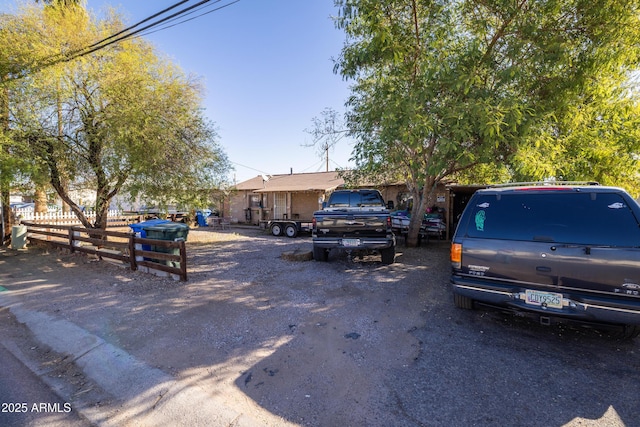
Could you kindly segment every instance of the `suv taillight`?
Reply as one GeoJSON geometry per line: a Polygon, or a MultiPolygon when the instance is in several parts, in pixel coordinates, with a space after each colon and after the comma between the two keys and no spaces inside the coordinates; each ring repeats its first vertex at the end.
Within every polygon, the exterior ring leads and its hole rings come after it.
{"type": "Polygon", "coordinates": [[[452,243],[451,248],[450,254],[450,258],[452,265],[452,267],[457,269],[461,268],[461,267],[462,245],[457,243],[452,243]]]}

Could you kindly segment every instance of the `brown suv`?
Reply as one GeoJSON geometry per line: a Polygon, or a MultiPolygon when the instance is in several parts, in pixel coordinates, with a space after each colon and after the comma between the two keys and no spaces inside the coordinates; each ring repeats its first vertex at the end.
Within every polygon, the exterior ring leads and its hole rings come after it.
{"type": "Polygon", "coordinates": [[[451,255],[452,269],[451,281],[456,307],[471,309],[476,302],[504,308],[533,316],[544,324],[562,320],[620,326],[624,337],[631,338],[640,334],[640,206],[626,191],[614,187],[554,183],[550,184],[515,186],[499,186],[478,191],[473,195],[463,213],[452,241],[451,255]]]}

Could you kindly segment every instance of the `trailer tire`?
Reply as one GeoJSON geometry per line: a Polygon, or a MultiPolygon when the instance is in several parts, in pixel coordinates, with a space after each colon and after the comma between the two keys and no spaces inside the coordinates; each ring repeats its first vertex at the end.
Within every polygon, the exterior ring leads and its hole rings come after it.
{"type": "Polygon", "coordinates": [[[287,224],[284,229],[284,232],[287,237],[291,238],[295,238],[298,234],[298,230],[295,224],[287,224]]]}
{"type": "Polygon", "coordinates": [[[280,223],[273,223],[270,228],[270,231],[273,236],[279,236],[283,233],[282,226],[280,223]]]}

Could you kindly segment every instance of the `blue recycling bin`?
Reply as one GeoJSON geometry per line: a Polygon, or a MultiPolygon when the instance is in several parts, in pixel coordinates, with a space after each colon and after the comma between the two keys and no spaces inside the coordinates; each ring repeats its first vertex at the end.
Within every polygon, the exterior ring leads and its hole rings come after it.
{"type": "MultiPolygon", "coordinates": [[[[135,232],[133,233],[139,234],[140,237],[145,238],[147,237],[146,230],[145,232],[144,227],[152,226],[166,223],[170,223],[171,221],[164,219],[155,219],[137,223],[133,224],[129,224],[129,227],[135,232]]],[[[151,250],[151,246],[146,244],[142,246],[142,250],[149,251],[151,250]]]]}
{"type": "Polygon", "coordinates": [[[199,226],[204,227],[208,225],[207,222],[206,218],[202,212],[201,211],[197,211],[199,212],[196,212],[196,219],[199,226]]]}

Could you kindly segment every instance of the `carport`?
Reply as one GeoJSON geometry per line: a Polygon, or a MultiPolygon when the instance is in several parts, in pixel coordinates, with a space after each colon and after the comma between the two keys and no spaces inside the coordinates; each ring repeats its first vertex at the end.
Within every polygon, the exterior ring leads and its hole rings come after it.
{"type": "Polygon", "coordinates": [[[481,184],[472,184],[470,185],[451,185],[447,186],[448,194],[448,202],[449,209],[447,209],[447,224],[451,225],[447,228],[447,240],[451,239],[456,228],[459,219],[470,198],[476,191],[487,187],[487,185],[481,184]]]}

